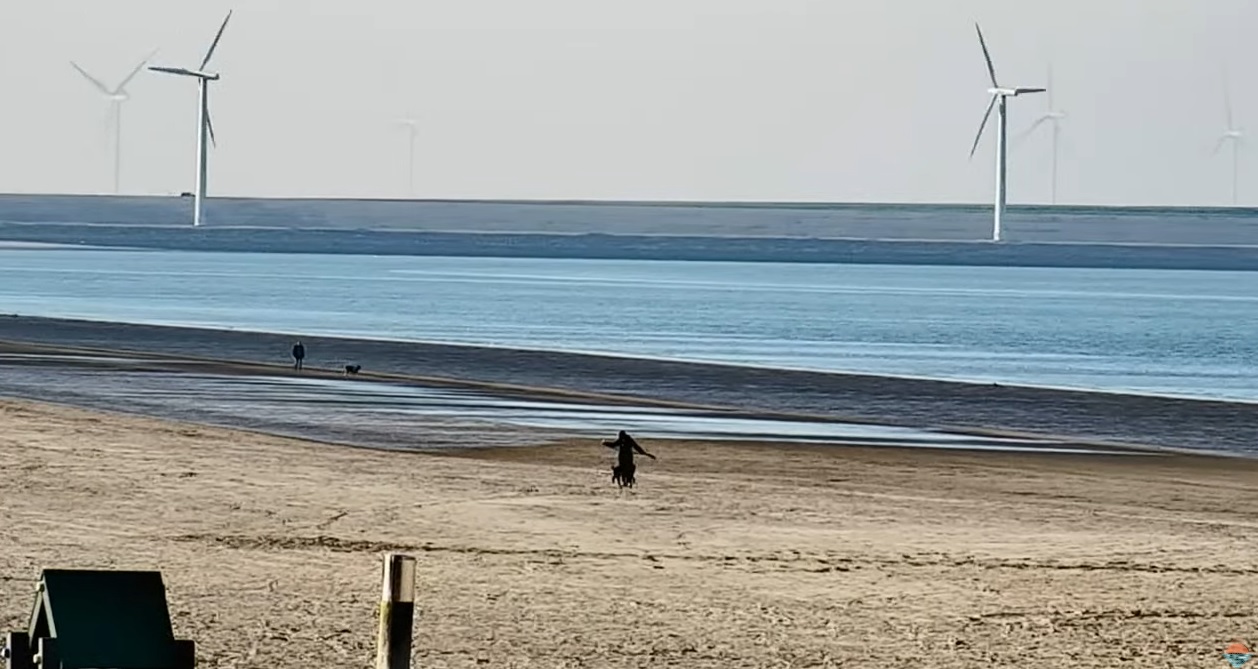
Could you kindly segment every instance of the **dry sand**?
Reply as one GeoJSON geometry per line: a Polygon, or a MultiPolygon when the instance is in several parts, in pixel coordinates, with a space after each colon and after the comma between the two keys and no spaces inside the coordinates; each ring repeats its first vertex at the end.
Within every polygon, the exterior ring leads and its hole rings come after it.
{"type": "Polygon", "coordinates": [[[622,494],[608,482],[608,451],[590,442],[523,449],[468,451],[456,456],[387,453],[23,402],[0,403],[0,629],[22,629],[40,567],[156,568],[164,572],[177,633],[198,641],[200,667],[367,667],[371,662],[380,551],[398,549],[418,555],[421,584],[415,655],[417,667],[975,667],[1173,667],[1220,666],[1223,643],[1255,631],[1258,567],[1254,537],[1256,465],[1250,461],[1163,455],[1097,457],[953,453],[921,450],[650,442],[660,460],[641,464],[637,491],[622,494]]]}

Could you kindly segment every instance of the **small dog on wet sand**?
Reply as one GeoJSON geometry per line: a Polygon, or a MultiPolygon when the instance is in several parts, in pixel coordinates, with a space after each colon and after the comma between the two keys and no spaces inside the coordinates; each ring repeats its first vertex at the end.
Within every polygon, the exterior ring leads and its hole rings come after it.
{"type": "Polygon", "coordinates": [[[353,364],[348,364],[344,366],[344,375],[354,375],[358,374],[361,369],[361,365],[353,364]]]}
{"type": "Polygon", "coordinates": [[[637,466],[629,462],[629,464],[617,465],[613,466],[612,481],[622,488],[626,487],[633,488],[636,483],[635,471],[637,466]]]}

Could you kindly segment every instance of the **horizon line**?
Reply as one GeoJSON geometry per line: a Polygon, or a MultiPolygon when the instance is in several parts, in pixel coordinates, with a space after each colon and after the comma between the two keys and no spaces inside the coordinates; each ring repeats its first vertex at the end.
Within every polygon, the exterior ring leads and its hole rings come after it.
{"type": "MultiPolygon", "coordinates": [[[[214,200],[325,201],[435,204],[496,204],[570,206],[616,206],[701,207],[724,206],[738,208],[837,208],[860,207],[990,209],[992,204],[983,202],[922,202],[787,200],[616,199],[590,198],[457,198],[435,197],[428,198],[388,197],[249,195],[222,195],[206,199],[214,200]]],[[[1045,203],[1007,204],[1008,209],[1032,210],[1037,209],[1076,210],[1081,209],[1177,210],[1205,210],[1258,211],[1258,205],[1124,204],[1045,203]]],[[[0,198],[15,197],[52,197],[138,199],[181,199],[187,196],[175,193],[137,193],[133,194],[113,193],[0,192],[0,198]]]]}

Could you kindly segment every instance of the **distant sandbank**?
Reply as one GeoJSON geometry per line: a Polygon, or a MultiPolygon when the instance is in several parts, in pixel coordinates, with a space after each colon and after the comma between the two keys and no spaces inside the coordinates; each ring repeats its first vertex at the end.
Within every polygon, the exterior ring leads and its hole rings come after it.
{"type": "Polygon", "coordinates": [[[1120,243],[1032,242],[991,244],[980,236],[972,240],[917,240],[909,239],[759,236],[609,233],[479,232],[391,229],[206,227],[91,224],[0,223],[0,239],[82,246],[183,251],[472,257],[682,261],[1045,267],[1241,271],[1258,271],[1258,246],[1147,243],[1134,240],[1120,243]]]}

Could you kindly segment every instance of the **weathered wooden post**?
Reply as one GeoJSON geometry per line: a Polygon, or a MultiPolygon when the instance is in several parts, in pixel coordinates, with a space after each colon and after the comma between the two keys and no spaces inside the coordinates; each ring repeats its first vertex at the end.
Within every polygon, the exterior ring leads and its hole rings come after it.
{"type": "Polygon", "coordinates": [[[376,669],[409,669],[414,617],[415,559],[409,556],[392,553],[385,556],[383,572],[383,584],[377,644],[376,669]]]}

